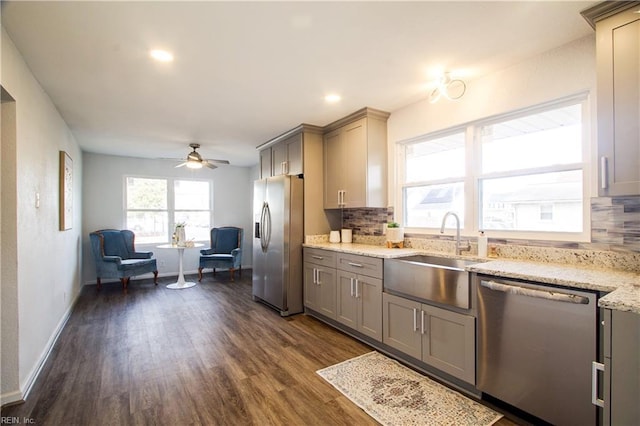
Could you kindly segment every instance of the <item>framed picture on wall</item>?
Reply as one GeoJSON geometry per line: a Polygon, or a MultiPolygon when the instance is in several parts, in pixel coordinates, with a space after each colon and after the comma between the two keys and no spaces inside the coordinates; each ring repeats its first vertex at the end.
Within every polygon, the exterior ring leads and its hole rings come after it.
{"type": "Polygon", "coordinates": [[[60,230],[62,231],[67,230],[72,228],[73,218],[73,163],[71,157],[64,151],[59,151],[59,175],[60,221],[60,230]]]}

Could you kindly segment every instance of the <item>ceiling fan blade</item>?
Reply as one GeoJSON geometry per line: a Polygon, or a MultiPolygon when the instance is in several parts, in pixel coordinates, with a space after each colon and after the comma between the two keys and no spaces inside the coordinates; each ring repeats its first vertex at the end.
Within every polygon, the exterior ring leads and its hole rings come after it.
{"type": "Polygon", "coordinates": [[[203,160],[202,163],[205,166],[211,169],[216,169],[217,167],[216,165],[212,164],[207,160],[203,160]]]}
{"type": "Polygon", "coordinates": [[[183,163],[176,165],[175,168],[177,168],[182,167],[187,165],[187,162],[183,162],[183,163]]]}
{"type": "Polygon", "coordinates": [[[227,160],[209,159],[205,161],[207,161],[211,163],[224,164],[229,164],[231,163],[227,160]]]}

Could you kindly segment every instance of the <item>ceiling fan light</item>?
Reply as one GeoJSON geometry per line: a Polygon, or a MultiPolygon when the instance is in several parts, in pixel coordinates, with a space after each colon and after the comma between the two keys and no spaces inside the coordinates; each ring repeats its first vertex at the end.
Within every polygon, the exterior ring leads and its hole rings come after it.
{"type": "Polygon", "coordinates": [[[193,169],[198,169],[202,168],[202,163],[198,161],[189,160],[186,164],[187,167],[193,169]]]}

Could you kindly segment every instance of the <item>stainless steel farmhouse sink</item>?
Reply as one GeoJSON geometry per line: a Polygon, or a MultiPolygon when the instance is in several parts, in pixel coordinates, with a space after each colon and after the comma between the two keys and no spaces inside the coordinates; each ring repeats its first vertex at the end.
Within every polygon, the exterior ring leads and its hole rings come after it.
{"type": "Polygon", "coordinates": [[[420,301],[429,301],[466,309],[470,309],[470,286],[469,273],[464,270],[465,266],[480,262],[470,260],[434,256],[416,255],[384,260],[384,288],[387,292],[411,298],[420,301]]]}

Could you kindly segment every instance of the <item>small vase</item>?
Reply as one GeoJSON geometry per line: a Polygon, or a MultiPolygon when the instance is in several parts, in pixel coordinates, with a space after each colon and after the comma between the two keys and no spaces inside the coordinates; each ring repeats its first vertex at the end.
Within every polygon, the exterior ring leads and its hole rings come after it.
{"type": "Polygon", "coordinates": [[[179,247],[184,245],[186,240],[184,227],[177,227],[176,230],[176,243],[179,247]]]}
{"type": "Polygon", "coordinates": [[[404,240],[404,228],[387,228],[386,232],[387,246],[388,248],[396,247],[403,248],[404,240]]]}

